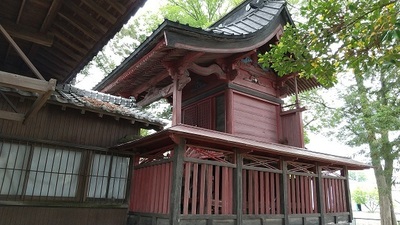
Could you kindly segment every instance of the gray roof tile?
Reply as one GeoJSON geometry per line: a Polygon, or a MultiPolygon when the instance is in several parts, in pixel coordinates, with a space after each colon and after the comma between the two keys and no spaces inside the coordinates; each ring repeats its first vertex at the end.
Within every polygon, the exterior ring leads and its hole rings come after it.
{"type": "MultiPolygon", "coordinates": [[[[275,17],[279,16],[280,9],[281,11],[285,5],[285,1],[263,0],[257,8],[253,8],[249,6],[246,15],[241,14],[234,20],[229,20],[229,23],[226,24],[222,23],[215,27],[210,28],[209,31],[218,34],[224,33],[225,34],[241,35],[246,34],[253,33],[261,29],[269,24],[275,17]]],[[[236,16],[235,15],[231,15],[231,18],[236,16]]]]}
{"type": "MultiPolygon", "coordinates": [[[[145,123],[149,122],[161,126],[166,125],[166,123],[162,120],[141,109],[137,108],[135,99],[131,98],[129,99],[93,91],[91,91],[80,89],[68,84],[57,86],[55,91],[52,94],[49,100],[49,103],[53,102],[60,103],[64,105],[70,105],[86,110],[92,110],[97,112],[102,111],[114,114],[116,116],[120,115],[121,116],[129,117],[133,119],[138,119],[145,123]]],[[[37,93],[22,91],[17,89],[4,87],[0,87],[0,91],[17,93],[22,96],[31,97],[36,97],[37,93]]]]}

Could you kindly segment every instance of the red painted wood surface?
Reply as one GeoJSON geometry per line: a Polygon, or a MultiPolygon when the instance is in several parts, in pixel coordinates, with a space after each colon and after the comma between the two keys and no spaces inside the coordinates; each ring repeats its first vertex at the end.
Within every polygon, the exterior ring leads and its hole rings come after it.
{"type": "Polygon", "coordinates": [[[334,213],[347,212],[346,197],[345,192],[346,194],[345,183],[345,179],[331,178],[323,178],[323,190],[325,198],[325,204],[324,208],[326,213],[334,213]]]}
{"type": "Polygon", "coordinates": [[[318,212],[317,207],[316,184],[315,177],[298,175],[289,174],[287,177],[288,189],[287,191],[288,195],[288,200],[289,214],[309,214],[318,212]]]}
{"type": "Polygon", "coordinates": [[[303,127],[301,115],[301,112],[295,112],[287,114],[281,116],[281,122],[280,120],[281,129],[281,133],[282,137],[281,138],[283,143],[293,146],[304,148],[304,140],[303,127]]]}
{"type": "Polygon", "coordinates": [[[246,95],[234,93],[233,114],[234,117],[232,121],[234,123],[233,134],[253,140],[262,141],[268,141],[278,143],[278,126],[276,118],[278,111],[278,106],[262,100],[246,95]]]}
{"type": "Polygon", "coordinates": [[[232,187],[233,177],[233,168],[229,167],[214,165],[203,163],[185,162],[184,169],[184,174],[182,182],[183,185],[182,214],[205,214],[209,215],[214,214],[232,214],[233,200],[233,191],[232,187]]]}
{"type": "Polygon", "coordinates": [[[242,174],[242,178],[243,182],[242,184],[243,198],[243,214],[281,214],[280,181],[280,174],[276,173],[261,171],[245,169],[242,174]]]}
{"type": "Polygon", "coordinates": [[[131,195],[130,200],[130,206],[129,210],[135,212],[157,213],[164,214],[169,214],[169,203],[171,187],[172,162],[166,162],[166,163],[139,168],[134,170],[132,185],[131,195]]]}

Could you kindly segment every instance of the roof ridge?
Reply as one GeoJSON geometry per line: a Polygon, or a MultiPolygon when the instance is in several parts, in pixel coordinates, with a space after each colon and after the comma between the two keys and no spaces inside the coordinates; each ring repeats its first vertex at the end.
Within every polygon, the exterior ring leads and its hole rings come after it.
{"type": "Polygon", "coordinates": [[[118,105],[122,105],[130,108],[132,107],[136,107],[136,99],[133,97],[129,98],[126,98],[119,96],[112,95],[96,91],[90,90],[84,90],[70,84],[63,84],[57,86],[57,89],[65,93],[76,95],[80,97],[87,97],[99,100],[105,102],[114,103],[112,104],[118,105]]]}

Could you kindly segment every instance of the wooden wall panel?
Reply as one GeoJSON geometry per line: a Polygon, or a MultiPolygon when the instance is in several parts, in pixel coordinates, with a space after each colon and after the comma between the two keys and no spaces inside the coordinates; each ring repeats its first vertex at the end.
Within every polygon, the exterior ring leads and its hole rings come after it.
{"type": "Polygon", "coordinates": [[[169,214],[169,202],[171,189],[172,167],[172,162],[164,162],[166,163],[139,168],[134,170],[133,180],[131,185],[130,206],[129,210],[132,212],[154,213],[165,214],[169,214]]]}
{"type": "Polygon", "coordinates": [[[260,100],[247,95],[243,95],[238,93],[234,93],[233,114],[233,134],[235,134],[247,138],[259,141],[278,142],[278,125],[277,120],[278,106],[265,101],[260,100]]]}
{"type": "Polygon", "coordinates": [[[294,113],[289,113],[281,116],[282,142],[285,144],[298,147],[304,148],[304,142],[303,127],[301,115],[301,112],[292,112],[294,113]]]}
{"type": "Polygon", "coordinates": [[[0,206],[0,225],[55,225],[53,224],[62,225],[68,225],[72,224],[77,225],[125,225],[126,223],[127,208],[74,208],[52,207],[35,207],[13,206],[0,206]]]}
{"type": "MultiPolygon", "coordinates": [[[[14,121],[0,119],[0,134],[7,136],[12,136],[22,138],[51,141],[64,142],[75,144],[102,147],[108,147],[117,143],[117,141],[127,135],[136,135],[139,129],[137,124],[133,125],[128,121],[121,119],[118,121],[113,117],[104,115],[102,119],[96,113],[88,112],[82,114],[80,110],[69,108],[62,110],[61,106],[46,104],[37,114],[24,124],[14,121]]],[[[26,98],[24,102],[20,102],[19,98],[11,97],[10,99],[20,111],[25,111],[31,106],[32,102],[26,98]]],[[[0,110],[9,108],[8,104],[2,99],[0,101],[0,110]]]]}

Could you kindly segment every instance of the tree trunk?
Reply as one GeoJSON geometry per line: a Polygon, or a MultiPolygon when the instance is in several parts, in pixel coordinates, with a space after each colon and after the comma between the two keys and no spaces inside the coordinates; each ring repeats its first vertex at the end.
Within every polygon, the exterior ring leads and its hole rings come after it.
{"type": "Polygon", "coordinates": [[[391,187],[388,187],[385,176],[384,177],[384,172],[381,166],[379,158],[374,160],[372,154],[371,155],[372,163],[374,167],[375,176],[377,185],[378,186],[379,202],[380,209],[381,225],[396,225],[396,220],[394,212],[393,201],[391,195],[391,187]]]}

